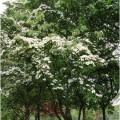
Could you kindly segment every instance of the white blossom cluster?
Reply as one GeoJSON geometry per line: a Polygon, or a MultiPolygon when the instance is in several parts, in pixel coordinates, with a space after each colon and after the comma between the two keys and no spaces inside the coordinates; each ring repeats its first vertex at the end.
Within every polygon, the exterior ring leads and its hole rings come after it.
{"type": "MultiPolygon", "coordinates": [[[[16,47],[15,46],[13,51],[21,52],[22,50],[23,54],[25,49],[29,49],[33,48],[35,49],[31,51],[35,53],[27,53],[32,55],[32,61],[37,64],[35,64],[37,69],[35,76],[36,79],[44,81],[51,80],[51,85],[53,88],[53,90],[64,90],[64,85],[62,84],[59,85],[60,80],[56,79],[57,74],[55,74],[53,75],[51,71],[51,64],[55,61],[51,61],[51,57],[46,53],[45,53],[47,49],[45,49],[46,45],[49,50],[49,43],[52,43],[52,48],[51,46],[49,51],[49,55],[51,51],[56,52],[53,50],[58,50],[60,53],[60,55],[69,54],[69,57],[65,58],[63,61],[63,62],[67,60],[70,62],[71,61],[74,68],[72,69],[71,70],[71,74],[74,75],[74,77],[73,78],[69,78],[66,73],[67,67],[63,66],[61,66],[60,72],[65,74],[64,75],[63,77],[66,81],[67,79],[70,86],[73,82],[78,81],[78,82],[80,85],[84,85],[84,79],[80,78],[80,76],[75,76],[75,75],[76,69],[77,71],[76,67],[78,67],[84,69],[84,65],[88,65],[87,66],[91,65],[95,66],[95,62],[98,60],[101,63],[105,62],[105,60],[101,58],[100,59],[98,55],[93,55],[86,45],[80,42],[80,43],[75,44],[75,41],[71,40],[72,41],[68,41],[64,38],[60,38],[62,37],[55,35],[47,36],[42,39],[24,37],[19,35],[16,37],[19,38],[19,42],[22,43],[16,47]],[[67,52],[67,48],[70,52],[68,54],[67,52]],[[77,54],[79,53],[84,53],[81,55],[77,54]],[[74,57],[75,55],[77,58],[76,60],[74,57]],[[25,44],[26,46],[23,45],[25,44]]],[[[25,76],[25,80],[21,83],[24,84],[32,83],[33,80],[32,77],[27,74],[25,76]]],[[[20,80],[16,80],[16,84],[18,84],[22,81],[20,80]]],[[[93,88],[90,92],[95,93],[95,91],[93,88]]],[[[13,40],[13,46],[16,41],[16,39],[13,40]]],[[[89,86],[85,85],[89,88],[91,86],[87,85],[89,86]]],[[[58,72],[57,70],[56,73],[58,72]]]]}
{"type": "MultiPolygon", "coordinates": [[[[25,37],[18,35],[17,38],[18,38],[23,41],[23,42],[28,43],[29,47],[30,48],[35,47],[33,48],[38,48],[39,46],[39,39],[37,39],[25,37]]],[[[21,45],[21,47],[22,47],[22,46],[21,45]]]]}
{"type": "Polygon", "coordinates": [[[81,42],[77,44],[72,47],[73,53],[75,54],[80,52],[81,51],[86,51],[86,53],[90,54],[90,50],[86,47],[88,46],[83,45],[81,42]]]}
{"type": "Polygon", "coordinates": [[[64,40],[66,39],[62,38],[59,36],[51,35],[53,36],[48,37],[48,36],[44,38],[43,37],[43,42],[44,40],[46,44],[48,42],[51,41],[54,43],[56,43],[56,45],[60,47],[64,46],[66,41],[64,40]]]}
{"type": "Polygon", "coordinates": [[[58,87],[54,87],[53,90],[63,90],[65,89],[61,86],[62,87],[56,86],[58,87]]]}
{"type": "Polygon", "coordinates": [[[33,10],[34,13],[44,10],[52,9],[51,8],[51,7],[45,4],[41,4],[38,8],[33,10]]]}
{"type": "Polygon", "coordinates": [[[24,75],[24,71],[23,71],[18,67],[14,67],[16,66],[12,67],[6,71],[4,71],[0,74],[5,75],[10,75],[10,74],[18,72],[22,75],[24,75]]]}

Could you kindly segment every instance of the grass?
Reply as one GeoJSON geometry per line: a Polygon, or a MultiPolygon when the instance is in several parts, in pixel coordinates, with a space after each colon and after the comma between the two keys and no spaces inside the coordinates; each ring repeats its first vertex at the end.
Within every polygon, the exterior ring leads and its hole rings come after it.
{"type": "MultiPolygon", "coordinates": [[[[120,106],[116,106],[115,109],[115,110],[112,115],[107,114],[109,115],[107,115],[107,120],[119,120],[119,112],[120,108],[119,110],[120,106]]],[[[91,111],[93,110],[88,110],[86,114],[87,114],[87,120],[95,120],[96,119],[95,116],[95,112],[91,111]]],[[[76,109],[72,109],[71,112],[73,120],[77,120],[78,115],[78,111],[76,109]]],[[[58,120],[56,117],[52,116],[42,116],[41,114],[41,120],[58,120]]],[[[31,116],[30,120],[34,120],[35,119],[34,116],[31,116]]],[[[102,116],[101,113],[102,112],[99,113],[100,117],[102,116]]],[[[102,120],[101,118],[100,120],[102,120]]],[[[82,114],[81,115],[82,117],[82,114]]]]}

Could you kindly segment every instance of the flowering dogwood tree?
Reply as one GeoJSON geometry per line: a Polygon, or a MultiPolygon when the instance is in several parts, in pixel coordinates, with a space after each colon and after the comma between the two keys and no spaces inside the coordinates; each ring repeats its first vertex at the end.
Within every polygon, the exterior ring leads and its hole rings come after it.
{"type": "MultiPolygon", "coordinates": [[[[83,119],[85,120],[86,116],[85,112],[86,108],[92,108],[97,109],[99,106],[103,111],[103,119],[105,120],[105,110],[110,104],[110,102],[118,92],[118,87],[117,83],[118,79],[118,70],[117,72],[118,64],[116,59],[112,53],[113,53],[117,46],[118,41],[114,41],[117,37],[117,27],[113,22],[117,23],[113,16],[116,16],[117,13],[111,16],[105,16],[105,20],[102,19],[107,7],[107,11],[114,6],[116,12],[116,3],[101,1],[96,2],[70,1],[59,0],[55,1],[31,0],[21,0],[15,3],[7,2],[6,4],[8,8],[2,18],[2,31],[1,46],[2,50],[1,54],[2,60],[2,98],[4,102],[9,109],[14,111],[14,118],[19,117],[16,119],[28,120],[32,112],[35,112],[35,119],[40,119],[41,106],[45,101],[49,101],[52,104],[55,114],[59,120],[72,120],[71,112],[70,110],[74,107],[79,110],[78,120],[80,120],[81,110],[83,113],[83,119]],[[112,24],[108,23],[108,19],[111,20],[112,24]],[[59,107],[60,114],[57,112],[59,107]],[[112,28],[114,25],[114,31],[112,28]]],[[[114,11],[110,11],[110,14],[114,11]]]]}
{"type": "MultiPolygon", "coordinates": [[[[92,85],[87,84],[87,83],[84,78],[84,74],[103,62],[104,60],[96,55],[93,55],[86,45],[85,46],[81,39],[77,38],[79,39],[69,41],[64,38],[59,37],[61,36],[54,35],[48,36],[42,39],[24,37],[24,36],[17,35],[14,39],[11,40],[10,48],[10,52],[9,52],[11,60],[17,64],[13,65],[13,66],[8,68],[7,71],[3,72],[6,76],[8,76],[16,73],[17,75],[14,79],[12,75],[12,79],[13,81],[11,84],[15,86],[10,87],[11,92],[8,89],[7,94],[8,96],[12,94],[13,91],[13,93],[18,92],[18,89],[21,88],[20,90],[25,90],[24,93],[25,101],[24,105],[26,108],[26,112],[30,113],[29,112],[28,109],[30,104],[32,104],[31,101],[35,96],[32,94],[30,94],[36,85],[37,84],[39,84],[38,88],[35,89],[39,89],[42,84],[44,84],[46,88],[42,89],[45,90],[47,87],[52,97],[52,101],[55,108],[56,108],[56,104],[62,100],[61,107],[61,112],[63,116],[64,119],[71,119],[73,118],[69,118],[70,114],[70,110],[69,110],[71,106],[70,103],[72,101],[68,101],[74,93],[72,93],[73,89],[78,89],[71,86],[75,83],[76,83],[80,85],[84,92],[85,87],[88,86],[87,88],[90,92],[90,86],[92,85]],[[63,106],[65,106],[66,112],[65,114],[63,110],[62,111],[63,106]],[[27,95],[28,93],[27,98],[26,97],[26,93],[27,95]],[[26,101],[28,105],[26,106],[26,101]],[[12,57],[15,56],[17,57],[12,57]],[[62,94],[59,93],[61,92],[62,94]]],[[[55,111],[58,118],[61,119],[57,112],[55,111]]],[[[18,103],[20,102],[20,98],[18,97],[19,100],[18,103]]],[[[85,95],[85,92],[81,93],[85,95]]],[[[35,94],[39,96],[39,93],[35,94]]]]}

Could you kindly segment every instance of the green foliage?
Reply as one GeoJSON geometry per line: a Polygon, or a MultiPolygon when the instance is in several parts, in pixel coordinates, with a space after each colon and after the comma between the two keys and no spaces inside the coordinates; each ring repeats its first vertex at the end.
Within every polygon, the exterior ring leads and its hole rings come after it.
{"type": "MultiPolygon", "coordinates": [[[[41,106],[45,101],[49,101],[53,106],[54,108],[59,107],[63,113],[62,117],[65,119],[66,115],[71,113],[65,113],[71,109],[75,108],[77,109],[82,108],[94,109],[96,110],[103,107],[108,108],[112,111],[111,103],[112,99],[118,94],[118,61],[116,57],[116,51],[118,44],[118,10],[117,1],[108,0],[96,1],[91,0],[87,1],[81,0],[67,0],[69,1],[61,0],[19,0],[19,2],[12,3],[8,1],[6,4],[8,8],[1,19],[2,23],[1,45],[2,51],[1,55],[2,59],[2,90],[3,100],[7,110],[4,116],[13,110],[17,111],[17,116],[20,115],[21,119],[25,119],[28,110],[30,113],[36,111],[36,106],[41,106]]],[[[91,119],[88,112],[87,119],[91,119]]]]}

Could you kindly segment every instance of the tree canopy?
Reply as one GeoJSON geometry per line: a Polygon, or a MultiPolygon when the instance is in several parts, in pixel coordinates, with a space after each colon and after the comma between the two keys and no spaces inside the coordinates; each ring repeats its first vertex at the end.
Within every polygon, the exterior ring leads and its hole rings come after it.
{"type": "Polygon", "coordinates": [[[71,113],[71,108],[79,109],[78,120],[81,118],[81,111],[83,114],[83,120],[87,120],[86,111],[88,109],[102,109],[103,115],[103,120],[106,120],[105,114],[107,109],[112,110],[111,106],[113,98],[117,95],[119,87],[118,82],[119,76],[117,51],[119,42],[118,33],[118,1],[114,0],[89,0],[87,1],[81,0],[18,0],[15,2],[7,2],[5,3],[8,7],[1,19],[2,24],[1,37],[1,45],[2,53],[1,51],[2,75],[2,99],[3,103],[2,110],[3,112],[2,119],[5,120],[9,118],[11,120],[15,119],[20,120],[29,120],[31,114],[35,113],[35,119],[40,120],[40,115],[43,111],[42,105],[47,101],[49,103],[53,106],[53,112],[59,120],[73,120],[71,113]],[[4,114],[7,109],[12,115],[10,116],[4,114]]]}

